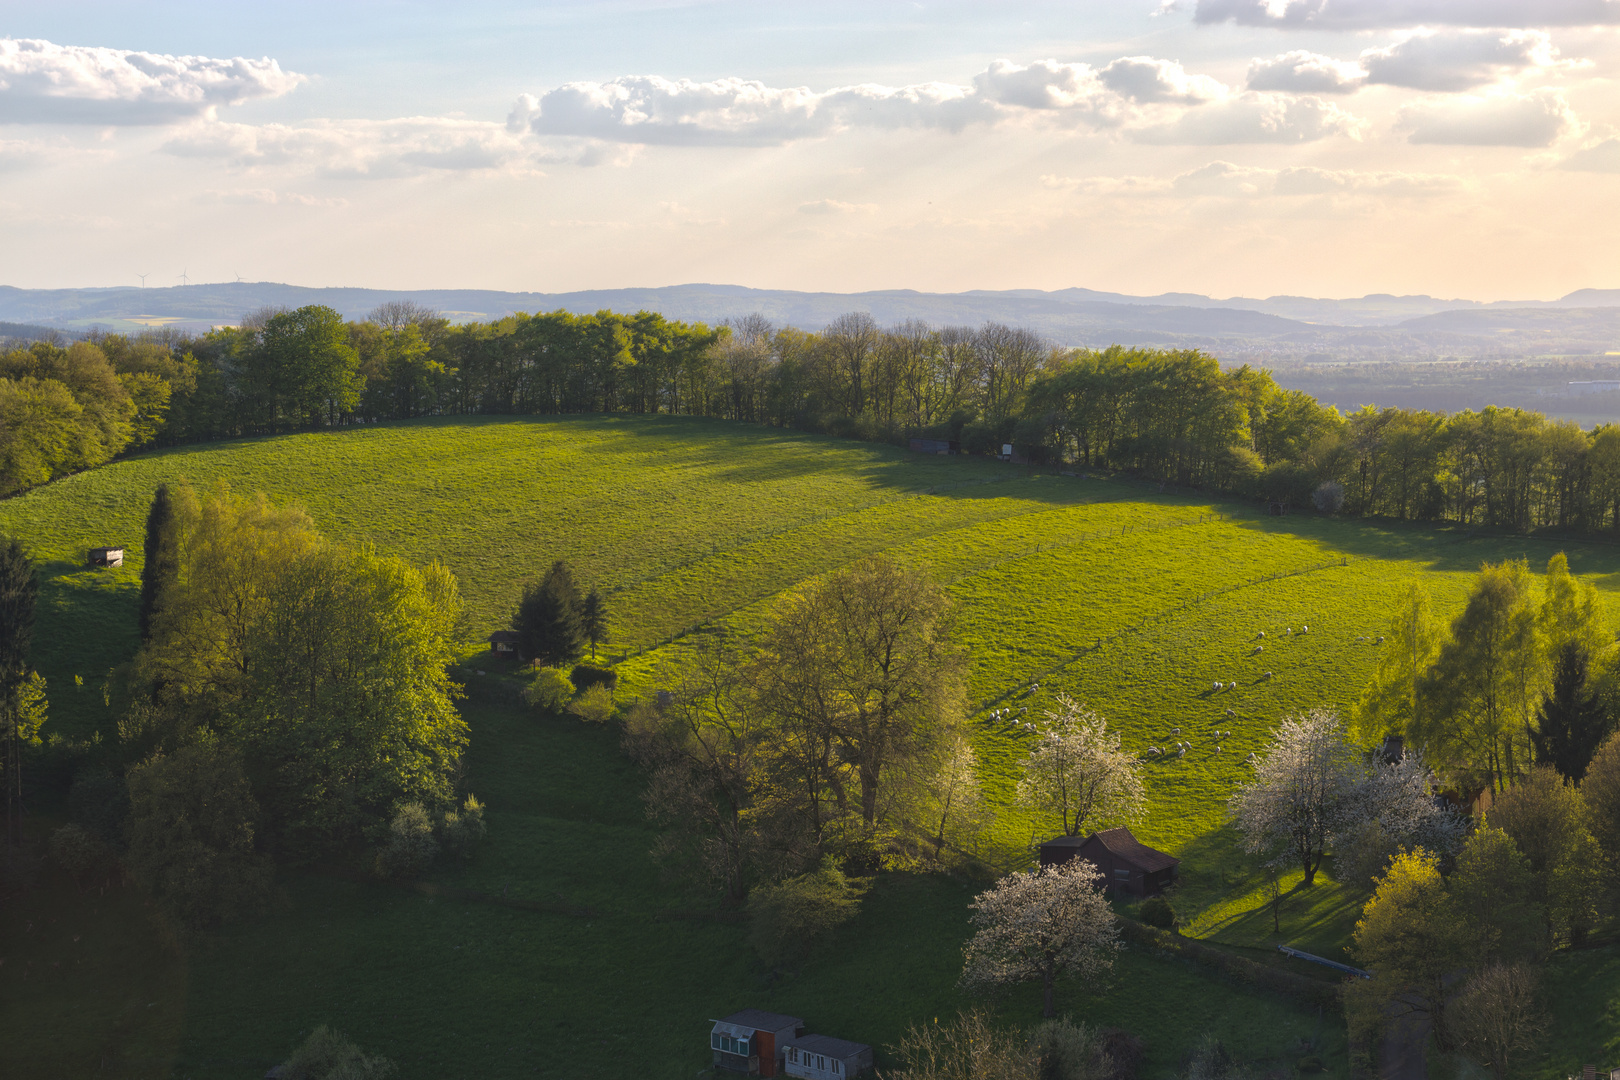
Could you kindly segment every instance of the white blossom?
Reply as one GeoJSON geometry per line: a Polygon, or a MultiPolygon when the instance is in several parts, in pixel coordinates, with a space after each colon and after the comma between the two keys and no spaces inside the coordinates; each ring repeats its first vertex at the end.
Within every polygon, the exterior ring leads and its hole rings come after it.
{"type": "Polygon", "coordinates": [[[1078,835],[1086,822],[1105,823],[1131,819],[1141,811],[1145,796],[1135,756],[1121,749],[1119,735],[1108,732],[1105,718],[1060,694],[1055,709],[1046,713],[1047,726],[1023,762],[1024,773],[1018,784],[1018,800],[1028,807],[1058,815],[1065,835],[1078,835]]]}

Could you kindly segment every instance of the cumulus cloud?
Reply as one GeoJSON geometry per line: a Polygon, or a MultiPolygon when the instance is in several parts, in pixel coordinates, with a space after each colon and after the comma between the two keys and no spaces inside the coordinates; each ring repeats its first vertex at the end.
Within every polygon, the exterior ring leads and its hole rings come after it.
{"type": "Polygon", "coordinates": [[[966,87],[943,83],[928,83],[895,88],[866,83],[818,93],[805,88],[774,88],[757,81],[732,78],[703,82],[648,76],[623,76],[607,82],[570,82],[538,96],[521,95],[508,117],[507,129],[551,136],[561,135],[640,144],[764,146],[827,135],[855,125],[883,127],[937,127],[956,131],[972,122],[991,118],[987,104],[966,87]]]}
{"type": "Polygon", "coordinates": [[[1503,94],[1485,97],[1470,96],[1413,103],[1402,108],[1395,128],[1408,132],[1408,142],[1422,144],[1484,146],[1547,147],[1580,124],[1561,94],[1549,89],[1527,94],[1503,94]]]}
{"type": "Polygon", "coordinates": [[[1558,55],[1546,33],[1532,30],[1492,31],[1448,29],[1418,31],[1382,48],[1370,49],[1360,54],[1368,82],[1429,91],[1456,92],[1471,89],[1497,81],[1502,75],[1529,68],[1553,66],[1558,55]]]}
{"type": "Polygon", "coordinates": [[[1168,179],[1137,176],[1072,179],[1044,175],[1041,182],[1050,187],[1079,189],[1089,194],[1163,196],[1186,198],[1239,198],[1294,197],[1354,194],[1411,197],[1445,194],[1461,189],[1462,183],[1457,177],[1433,174],[1322,169],[1308,166],[1273,169],[1239,165],[1224,161],[1215,161],[1168,179]]]}
{"type": "Polygon", "coordinates": [[[0,120],[10,123],[81,123],[103,125],[149,125],[174,123],[213,113],[219,106],[288,93],[305,79],[302,75],[283,71],[276,60],[168,55],[97,47],[65,46],[42,40],[0,38],[0,120]]]}
{"type": "Polygon", "coordinates": [[[1340,94],[1353,92],[1360,87],[1367,73],[1359,64],[1337,60],[1323,55],[1303,50],[1296,50],[1268,59],[1254,59],[1249,66],[1246,82],[1248,89],[1256,91],[1277,91],[1300,94],[1340,94]]]}
{"type": "Polygon", "coordinates": [[[1620,25],[1620,0],[1196,0],[1194,21],[1204,24],[1232,22],[1242,25],[1305,29],[1350,30],[1428,26],[1522,27],[1620,25]]]}
{"type": "Polygon", "coordinates": [[[1564,170],[1605,173],[1620,173],[1620,139],[1610,138],[1595,145],[1578,150],[1560,163],[1558,167],[1564,170]]]}
{"type": "Polygon", "coordinates": [[[1178,62],[1142,56],[1118,58],[1096,73],[1101,84],[1121,95],[1142,103],[1167,103],[1194,105],[1224,97],[1228,91],[1225,86],[1209,76],[1189,75],[1178,62]]]}
{"type": "Polygon", "coordinates": [[[1174,121],[1142,128],[1131,133],[1140,142],[1163,145],[1214,145],[1311,142],[1335,135],[1358,137],[1361,125],[1357,118],[1333,104],[1314,97],[1297,97],[1248,92],[1220,102],[1187,111],[1174,121]]]}
{"type": "Polygon", "coordinates": [[[378,121],[348,120],[319,120],[300,125],[253,125],[207,122],[182,131],[163,145],[165,151],[176,156],[221,160],[240,167],[278,166],[304,169],[334,176],[387,178],[435,172],[459,172],[533,167],[542,160],[535,148],[499,124],[445,118],[417,117],[378,121]]]}

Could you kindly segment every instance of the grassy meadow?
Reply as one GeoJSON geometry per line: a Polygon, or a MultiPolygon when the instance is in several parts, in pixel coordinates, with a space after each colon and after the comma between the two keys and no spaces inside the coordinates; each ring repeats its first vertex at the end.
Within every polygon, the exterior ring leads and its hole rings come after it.
{"type": "MultiPolygon", "coordinates": [[[[615,625],[608,651],[631,694],[656,688],[698,627],[758,628],[784,590],[878,550],[929,566],[957,599],[984,784],[1001,809],[991,842],[1011,866],[1044,829],[1010,804],[1027,721],[1063,692],[1101,711],[1134,750],[1164,744],[1178,726],[1194,750],[1146,765],[1152,807],[1136,835],[1184,859],[1175,904],[1188,932],[1274,963],[1279,941],[1340,959],[1363,896],[1326,878],[1289,894],[1274,934],[1257,873],[1225,823],[1225,801],[1280,715],[1317,705],[1350,706],[1376,663],[1376,640],[1401,583],[1422,574],[1441,612],[1458,608],[1480,562],[1525,556],[1537,570],[1559,549],[1607,595],[1620,586],[1620,550],[1601,543],[1471,535],[1461,530],[1256,513],[1253,508],[1106,478],[1044,475],[995,461],[915,456],[893,448],[679,417],[449,419],[190,447],[140,455],[0,503],[0,529],[21,537],[45,573],[34,654],[50,685],[51,732],[115,737],[100,686],[109,668],[133,654],[142,522],[154,487],[182,477],[303,504],[326,535],[449,565],[467,600],[464,712],[472,729],[466,786],[488,804],[489,839],[466,867],[441,866],[421,888],[398,888],[334,871],[286,873],[272,914],[182,950],[166,941],[139,897],[122,888],[50,878],[5,906],[0,935],[0,1058],[20,1076],[258,1077],[316,1023],[330,1023],[401,1064],[403,1077],[690,1076],[707,1063],[706,1020],[748,1005],[797,1013],[815,1030],[885,1046],[911,1023],[951,1015],[966,1002],[954,987],[974,884],[935,874],[881,877],[855,920],[793,973],[769,976],[747,946],[744,926],[659,878],[635,774],[607,730],[527,712],[477,643],[506,621],[524,580],[562,556],[608,594],[615,625]],[[84,570],[84,549],[115,542],[129,549],[123,569],[84,570]]],[[[1240,1057],[1291,1067],[1312,1040],[1333,1074],[1347,1074],[1342,1021],[1285,998],[1131,948],[1107,988],[1063,986],[1059,1005],[1080,1018],[1125,1027],[1148,1044],[1143,1077],[1171,1077],[1198,1036],[1212,1030],[1240,1057]]],[[[1600,1055],[1614,1035],[1569,1025],[1547,1077],[1600,1055]]],[[[1598,950],[1555,962],[1607,986],[1620,985],[1614,956],[1598,950]]],[[[1031,1024],[1040,1013],[1033,989],[999,1004],[1007,1020],[1031,1024]]],[[[38,806],[40,829],[62,808],[38,806]]]]}

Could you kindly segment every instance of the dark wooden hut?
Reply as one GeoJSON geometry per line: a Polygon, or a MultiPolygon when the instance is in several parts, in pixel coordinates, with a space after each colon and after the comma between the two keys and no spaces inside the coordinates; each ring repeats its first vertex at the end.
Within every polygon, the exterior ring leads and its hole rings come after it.
{"type": "Polygon", "coordinates": [[[517,632],[512,630],[498,630],[489,635],[490,651],[497,657],[517,660],[519,636],[517,632]]]}
{"type": "Polygon", "coordinates": [[[125,549],[121,547],[100,547],[89,549],[87,562],[90,567],[99,568],[117,567],[122,565],[125,549]]]}
{"type": "Polygon", "coordinates": [[[1040,845],[1039,856],[1042,867],[1059,865],[1077,857],[1085,858],[1100,870],[1105,888],[1143,896],[1156,894],[1174,882],[1179,860],[1139,842],[1128,828],[1121,827],[1093,833],[1084,838],[1072,836],[1059,837],[1040,845]]]}

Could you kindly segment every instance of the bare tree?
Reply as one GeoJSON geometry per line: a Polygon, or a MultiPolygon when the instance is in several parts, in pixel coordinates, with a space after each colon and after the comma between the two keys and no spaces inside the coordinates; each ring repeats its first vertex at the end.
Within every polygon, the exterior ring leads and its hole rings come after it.
{"type": "Polygon", "coordinates": [[[1497,1080],[1506,1080],[1514,1061],[1529,1051],[1547,1030],[1549,1020],[1538,1002],[1539,980],[1536,970],[1528,964],[1505,964],[1493,962],[1476,973],[1469,981],[1455,1005],[1455,1025],[1461,1046],[1478,1064],[1490,1068],[1497,1080]]]}
{"type": "Polygon", "coordinates": [[[1304,870],[1306,885],[1310,885],[1334,836],[1354,821],[1366,768],[1359,751],[1346,740],[1336,712],[1320,709],[1284,720],[1256,768],[1254,781],[1240,788],[1230,804],[1248,851],[1265,853],[1277,860],[1296,863],[1304,870]]]}
{"type": "Polygon", "coordinates": [[[1044,988],[1044,1017],[1055,1016],[1054,982],[1059,975],[1069,975],[1093,982],[1109,970],[1120,947],[1116,920],[1100,887],[1100,872],[1088,861],[1076,858],[1062,864],[1009,875],[978,896],[971,906],[977,931],[964,948],[965,964],[960,983],[969,993],[995,991],[1021,982],[1041,980],[1044,988]]]}
{"type": "Polygon", "coordinates": [[[1106,719],[1061,694],[1056,708],[1046,713],[1047,728],[1022,763],[1023,773],[1018,785],[1018,799],[1025,806],[1058,816],[1065,836],[1077,836],[1088,822],[1100,823],[1130,820],[1139,814],[1146,798],[1136,758],[1121,748],[1119,735],[1108,732],[1106,719]]]}
{"type": "Polygon", "coordinates": [[[416,326],[424,331],[445,320],[438,311],[408,299],[384,302],[372,310],[367,316],[367,320],[390,332],[400,331],[409,326],[416,326]]]}
{"type": "Polygon", "coordinates": [[[825,328],[823,338],[840,373],[846,398],[846,406],[851,416],[864,412],[867,405],[867,377],[874,355],[883,334],[872,316],[866,312],[852,312],[838,317],[825,328]]]}

